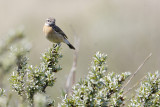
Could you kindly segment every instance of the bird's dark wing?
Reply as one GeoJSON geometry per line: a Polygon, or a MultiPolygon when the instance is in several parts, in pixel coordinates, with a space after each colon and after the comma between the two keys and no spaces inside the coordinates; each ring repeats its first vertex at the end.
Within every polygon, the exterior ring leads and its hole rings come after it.
{"type": "Polygon", "coordinates": [[[55,25],[51,27],[56,31],[56,32],[60,34],[65,38],[67,39],[68,38],[65,34],[58,26],[55,25]]]}

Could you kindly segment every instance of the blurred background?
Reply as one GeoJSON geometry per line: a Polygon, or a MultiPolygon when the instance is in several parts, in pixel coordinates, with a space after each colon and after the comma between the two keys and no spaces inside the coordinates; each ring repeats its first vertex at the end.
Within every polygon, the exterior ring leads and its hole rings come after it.
{"type": "MultiPolygon", "coordinates": [[[[42,31],[43,26],[46,18],[51,17],[56,18],[56,23],[65,33],[68,37],[70,42],[73,44],[74,42],[74,36],[73,28],[80,40],[80,44],[78,62],[76,76],[76,82],[81,78],[83,78],[87,75],[89,66],[91,65],[92,57],[97,51],[99,51],[108,55],[107,66],[108,64],[108,72],[113,72],[119,73],[128,71],[133,73],[146,57],[151,53],[153,54],[149,61],[145,64],[139,73],[135,76],[133,81],[127,87],[131,86],[143,77],[148,72],[154,72],[160,69],[160,29],[160,1],[158,0],[92,0],[25,0],[0,0],[0,36],[2,41],[7,35],[10,30],[19,28],[20,26],[24,26],[24,31],[27,39],[31,42],[32,46],[31,51],[29,55],[30,60],[30,64],[37,65],[40,63],[40,59],[41,53],[45,52],[52,44],[45,37],[42,31]]],[[[66,80],[72,66],[73,56],[73,50],[70,50],[67,45],[63,44],[62,49],[63,58],[60,60],[63,70],[56,75],[57,79],[55,86],[51,88],[47,88],[47,93],[50,95],[58,102],[61,100],[57,97],[61,97],[61,90],[64,89],[66,80]]],[[[3,79],[5,80],[2,82],[6,83],[4,87],[10,87],[7,81],[10,74],[3,79]]]]}

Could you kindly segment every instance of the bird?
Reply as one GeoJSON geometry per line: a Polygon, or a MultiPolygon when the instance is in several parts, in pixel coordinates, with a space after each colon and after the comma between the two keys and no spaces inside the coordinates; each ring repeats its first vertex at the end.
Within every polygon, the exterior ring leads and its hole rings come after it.
{"type": "Polygon", "coordinates": [[[68,38],[66,35],[55,23],[56,22],[55,18],[50,17],[46,19],[45,22],[43,29],[44,34],[46,37],[50,42],[60,44],[61,42],[66,43],[69,47],[71,49],[75,50],[75,47],[67,40],[68,38]]]}

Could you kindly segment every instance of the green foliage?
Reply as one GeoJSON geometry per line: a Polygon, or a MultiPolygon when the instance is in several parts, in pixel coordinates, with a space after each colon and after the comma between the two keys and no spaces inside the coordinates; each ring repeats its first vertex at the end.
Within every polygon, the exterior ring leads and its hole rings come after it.
{"type": "Polygon", "coordinates": [[[0,51],[0,55],[5,54],[3,53],[7,52],[11,45],[12,45],[25,37],[24,36],[23,30],[17,30],[16,32],[12,31],[12,32],[8,34],[7,38],[3,41],[1,42],[0,51]]]}
{"type": "Polygon", "coordinates": [[[50,98],[46,97],[47,96],[41,93],[38,93],[34,95],[34,107],[53,107],[54,103],[53,101],[50,101],[50,98]]]}
{"type": "Polygon", "coordinates": [[[98,52],[97,52],[95,56],[93,57],[93,61],[88,75],[87,78],[82,80],[73,87],[73,94],[67,98],[67,95],[63,100],[62,98],[62,103],[58,106],[67,107],[75,107],[79,106],[83,107],[90,106],[92,107],[93,106],[97,107],[102,106],[120,106],[122,103],[124,99],[121,89],[122,84],[130,74],[129,72],[121,73],[123,74],[119,75],[114,73],[109,73],[106,75],[107,68],[106,67],[106,60],[107,56],[98,52]]]}
{"type": "Polygon", "coordinates": [[[4,94],[5,90],[1,88],[0,89],[0,97],[4,96],[4,94]]]}
{"type": "Polygon", "coordinates": [[[8,98],[5,94],[5,90],[1,88],[0,89],[0,107],[8,107],[11,97],[11,96],[10,94],[8,98]]]}
{"type": "MultiPolygon", "coordinates": [[[[50,48],[42,55],[40,64],[36,66],[30,65],[28,62],[29,58],[25,55],[29,52],[30,48],[30,44],[24,40],[24,35],[21,30],[16,32],[10,34],[10,35],[5,41],[1,43],[0,50],[0,80],[2,80],[3,75],[13,70],[16,64],[17,69],[13,72],[9,80],[12,88],[19,96],[22,100],[16,99],[12,99],[18,103],[14,106],[23,107],[53,107],[55,102],[45,92],[47,87],[53,87],[56,79],[55,75],[58,71],[63,70],[59,64],[59,60],[62,56],[59,51],[60,50],[60,46],[53,44],[53,47],[50,48]],[[10,54],[9,48],[12,52],[10,54]]],[[[99,106],[106,107],[110,107],[128,106],[125,103],[126,100],[130,101],[128,107],[143,106],[147,107],[149,106],[156,107],[160,107],[160,75],[158,71],[153,74],[149,73],[146,77],[146,80],[142,81],[139,88],[136,90],[136,94],[131,98],[126,98],[122,88],[123,84],[130,75],[129,71],[121,74],[117,74],[113,72],[107,72],[107,68],[106,63],[107,55],[98,52],[94,55],[89,72],[85,79],[81,79],[73,88],[72,92],[70,96],[64,93],[64,97],[62,98],[62,102],[58,105],[61,107],[101,107],[99,106]]],[[[5,90],[0,88],[0,107],[6,107],[10,106],[10,101],[12,94],[6,94],[5,90]]],[[[0,86],[2,86],[1,81],[0,82],[0,86]]]]}
{"type": "MultiPolygon", "coordinates": [[[[47,52],[42,55],[41,62],[39,66],[33,66],[28,64],[28,61],[26,57],[22,55],[20,58],[19,62],[17,64],[18,68],[17,71],[13,72],[13,74],[10,79],[10,82],[14,91],[15,91],[19,94],[18,95],[22,96],[23,100],[27,100],[32,106],[33,102],[33,99],[35,94],[38,93],[45,93],[45,91],[46,87],[51,86],[53,86],[55,82],[56,78],[55,77],[55,73],[61,69],[60,65],[58,65],[58,61],[62,56],[59,52],[60,47],[58,45],[56,46],[53,45],[53,47],[49,49],[48,50],[47,52]]],[[[17,54],[18,51],[13,52],[16,54],[17,54]]]]}
{"type": "Polygon", "coordinates": [[[142,82],[141,81],[141,85],[136,91],[136,93],[134,97],[130,100],[131,102],[129,106],[132,107],[138,106],[151,107],[159,107],[160,105],[160,79],[159,77],[160,75],[158,71],[153,74],[149,73],[148,74],[146,77],[146,80],[142,82]]]}
{"type": "MultiPolygon", "coordinates": [[[[1,46],[0,44],[0,57],[1,55],[0,60],[0,79],[2,79],[4,74],[5,74],[13,70],[14,67],[16,66],[15,63],[17,59],[17,56],[11,55],[10,50],[11,48],[9,47],[17,47],[19,49],[23,49],[24,51],[28,51],[30,48],[29,44],[24,39],[24,35],[23,30],[20,30],[20,29],[14,32],[15,31],[13,31],[7,35],[6,39],[0,42],[1,46]]],[[[26,54],[26,52],[22,53],[25,54],[26,54]]],[[[20,55],[20,52],[19,53],[20,55]]]]}
{"type": "Polygon", "coordinates": [[[4,94],[5,91],[3,91],[5,90],[0,88],[0,107],[7,107],[7,99],[4,94]]]}

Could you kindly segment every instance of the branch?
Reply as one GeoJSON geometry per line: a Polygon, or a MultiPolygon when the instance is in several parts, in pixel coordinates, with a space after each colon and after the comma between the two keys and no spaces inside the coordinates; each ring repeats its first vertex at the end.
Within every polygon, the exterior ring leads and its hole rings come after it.
{"type": "Polygon", "coordinates": [[[79,48],[79,38],[75,36],[74,44],[76,48],[75,52],[74,50],[73,58],[73,62],[71,70],[67,79],[66,86],[65,90],[66,88],[66,94],[68,95],[71,91],[71,87],[74,85],[75,81],[76,72],[74,71],[76,71],[77,63],[79,48]]]}
{"type": "Polygon", "coordinates": [[[146,76],[146,75],[142,78],[140,78],[142,79],[135,84],[134,85],[134,86],[130,88],[125,92],[124,93],[123,95],[127,94],[127,93],[138,85],[146,76]]]}
{"type": "Polygon", "coordinates": [[[140,70],[145,63],[152,55],[152,53],[150,53],[142,63],[137,69],[128,81],[122,88],[123,91],[125,87],[130,83],[133,78],[140,70]]]}

